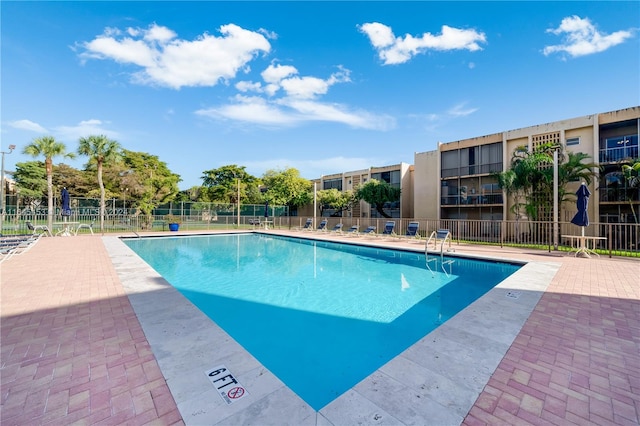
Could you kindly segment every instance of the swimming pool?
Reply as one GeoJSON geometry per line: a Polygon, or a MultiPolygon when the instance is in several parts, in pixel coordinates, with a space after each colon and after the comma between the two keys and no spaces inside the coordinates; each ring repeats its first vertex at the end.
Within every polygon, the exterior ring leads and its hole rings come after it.
{"type": "Polygon", "coordinates": [[[169,282],[316,410],[320,409],[462,309],[518,269],[519,265],[458,259],[451,265],[430,264],[431,270],[427,268],[423,254],[335,243],[254,234],[158,238],[127,240],[127,244],[169,282]]]}

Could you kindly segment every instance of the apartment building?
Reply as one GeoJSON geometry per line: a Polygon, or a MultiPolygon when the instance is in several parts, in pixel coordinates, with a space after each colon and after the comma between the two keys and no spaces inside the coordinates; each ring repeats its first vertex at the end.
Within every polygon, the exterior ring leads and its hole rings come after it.
{"type": "MultiPolygon", "coordinates": [[[[317,191],[335,188],[341,191],[352,190],[372,179],[386,182],[402,191],[399,202],[387,203],[383,210],[394,218],[411,217],[414,211],[413,200],[413,166],[405,162],[400,164],[378,167],[327,175],[313,181],[317,191]]],[[[374,207],[361,200],[348,212],[343,212],[342,216],[358,218],[377,218],[379,214],[374,207]]],[[[306,206],[299,210],[299,215],[313,216],[313,206],[306,206]]],[[[335,211],[331,209],[324,209],[323,216],[336,215],[335,211]]]]}
{"type": "MultiPolygon", "coordinates": [[[[638,136],[640,132],[640,106],[626,109],[574,118],[447,143],[440,143],[436,151],[414,153],[414,218],[503,220],[515,218],[509,210],[512,200],[506,200],[492,173],[509,169],[512,154],[517,147],[524,146],[533,151],[537,145],[548,143],[561,144],[567,152],[581,152],[590,156],[590,161],[596,164],[599,178],[588,187],[592,194],[589,205],[589,214],[592,220],[604,223],[633,223],[633,210],[637,215],[640,205],[638,188],[626,188],[620,174],[622,160],[638,158],[638,136]]],[[[560,221],[569,221],[575,212],[575,206],[567,205],[563,212],[566,217],[560,217],[560,221]]],[[[581,183],[575,182],[575,188],[581,183]]]]}
{"type": "MultiPolygon", "coordinates": [[[[414,153],[414,165],[404,163],[322,176],[314,181],[318,190],[335,188],[341,191],[351,190],[371,179],[382,180],[401,189],[401,201],[385,206],[385,211],[395,218],[487,220],[516,219],[510,210],[513,200],[506,199],[493,173],[508,170],[513,151],[522,145],[533,151],[536,146],[547,143],[561,144],[566,152],[585,153],[597,167],[598,178],[588,186],[591,194],[588,213],[593,222],[608,223],[635,223],[633,212],[640,218],[640,188],[627,188],[621,176],[621,161],[639,158],[640,106],[574,118],[445,143],[439,143],[437,150],[414,153]]],[[[359,218],[375,218],[379,215],[373,207],[361,201],[349,212],[344,212],[343,216],[359,218]]],[[[561,209],[560,221],[569,221],[575,213],[575,203],[566,203],[561,209]]],[[[313,205],[298,210],[300,215],[313,216],[313,205]]],[[[568,190],[576,190],[580,182],[574,182],[568,190]]],[[[328,217],[336,212],[326,209],[323,214],[328,217]]]]}

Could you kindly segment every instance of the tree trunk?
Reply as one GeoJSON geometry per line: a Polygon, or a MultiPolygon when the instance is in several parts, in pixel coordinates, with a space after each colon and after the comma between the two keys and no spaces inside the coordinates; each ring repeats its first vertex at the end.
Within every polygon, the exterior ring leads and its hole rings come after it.
{"type": "Polygon", "coordinates": [[[383,206],[376,204],[376,211],[381,215],[386,218],[391,218],[391,216],[385,212],[383,210],[383,206]]]}
{"type": "Polygon", "coordinates": [[[100,229],[101,233],[104,233],[104,228],[105,206],[105,191],[102,176],[102,162],[98,160],[97,165],[97,170],[98,180],[100,191],[100,229]]]}
{"type": "Polygon", "coordinates": [[[53,197],[52,169],[52,161],[49,157],[45,161],[47,177],[48,204],[47,217],[48,228],[51,233],[53,232],[53,220],[54,216],[53,197]]]}

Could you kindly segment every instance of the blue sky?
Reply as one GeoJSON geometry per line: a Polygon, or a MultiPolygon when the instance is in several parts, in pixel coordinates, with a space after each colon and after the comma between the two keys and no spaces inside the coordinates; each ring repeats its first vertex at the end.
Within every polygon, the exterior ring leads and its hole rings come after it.
{"type": "MultiPolygon", "coordinates": [[[[1,2],[1,124],[2,150],[14,143],[18,148],[5,158],[5,170],[13,170],[15,163],[30,160],[21,150],[36,137],[53,135],[75,152],[80,137],[104,133],[127,149],[155,154],[182,178],[181,189],[200,184],[203,171],[231,164],[246,166],[249,173],[260,177],[266,170],[294,167],[310,179],[333,173],[413,161],[414,153],[435,150],[438,142],[445,142],[640,105],[640,2],[124,2],[1,2]]],[[[57,160],[81,169],[87,158],[57,160]]]]}

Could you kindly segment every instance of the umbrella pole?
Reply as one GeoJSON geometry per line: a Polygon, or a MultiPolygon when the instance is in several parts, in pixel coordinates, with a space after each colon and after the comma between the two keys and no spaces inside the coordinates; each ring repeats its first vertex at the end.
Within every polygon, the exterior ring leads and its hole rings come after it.
{"type": "Polygon", "coordinates": [[[587,248],[586,244],[585,231],[585,227],[583,226],[582,225],[581,230],[580,247],[576,255],[581,252],[587,257],[590,258],[589,251],[591,251],[587,248]]]}

